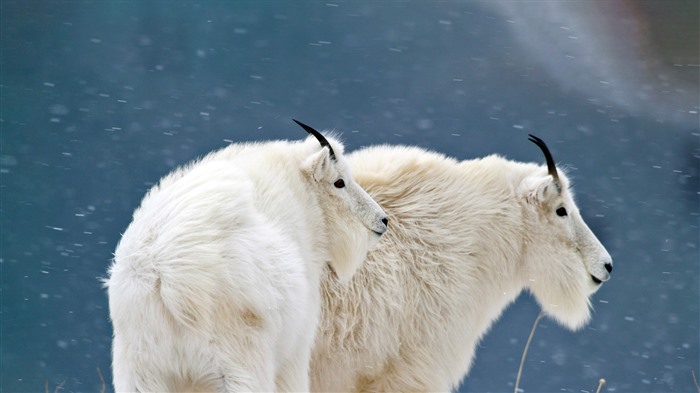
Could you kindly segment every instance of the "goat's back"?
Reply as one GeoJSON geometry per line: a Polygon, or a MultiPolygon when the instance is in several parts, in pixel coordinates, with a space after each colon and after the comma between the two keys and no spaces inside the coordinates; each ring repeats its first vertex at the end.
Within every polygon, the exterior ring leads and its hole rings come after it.
{"type": "MultiPolygon", "coordinates": [[[[248,174],[228,160],[207,160],[184,168],[167,177],[147,194],[117,247],[108,283],[110,314],[114,325],[115,389],[134,390],[135,386],[120,385],[120,381],[142,380],[145,387],[156,390],[178,390],[187,387],[218,386],[221,382],[217,367],[229,361],[232,354],[223,355],[233,348],[246,348],[256,336],[269,345],[268,351],[280,354],[282,361],[294,344],[281,335],[302,331],[305,326],[298,326],[299,314],[311,309],[304,301],[312,293],[307,284],[304,265],[297,245],[276,226],[258,212],[255,206],[253,184],[248,174]],[[171,385],[152,385],[168,380],[171,385]],[[126,376],[138,370],[138,376],[126,376]]],[[[266,349],[252,347],[249,355],[239,351],[234,355],[237,361],[253,363],[244,359],[266,349]]]]}
{"type": "Polygon", "coordinates": [[[330,271],[322,282],[322,315],[312,362],[312,391],[371,390],[378,388],[397,391],[420,390],[448,390],[460,380],[472,357],[467,341],[478,339],[479,327],[497,316],[500,310],[479,320],[472,311],[474,300],[481,288],[503,284],[481,279],[495,248],[507,253],[518,248],[519,210],[512,202],[512,191],[500,166],[507,160],[494,156],[461,163],[437,153],[427,152],[418,148],[381,146],[361,150],[350,155],[349,160],[356,180],[387,211],[390,228],[349,284],[341,284],[330,271]],[[393,380],[404,381],[399,385],[372,385],[381,375],[392,375],[393,380]]]}

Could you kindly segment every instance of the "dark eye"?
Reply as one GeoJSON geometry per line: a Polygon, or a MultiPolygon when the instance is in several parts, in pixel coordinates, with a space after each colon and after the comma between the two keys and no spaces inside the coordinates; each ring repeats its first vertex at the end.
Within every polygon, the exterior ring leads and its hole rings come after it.
{"type": "Polygon", "coordinates": [[[563,207],[561,207],[556,210],[556,214],[561,217],[567,216],[568,215],[567,210],[563,207]]]}
{"type": "Polygon", "coordinates": [[[334,186],[337,188],[341,188],[345,187],[345,183],[344,183],[343,179],[339,179],[334,182],[334,186]]]}

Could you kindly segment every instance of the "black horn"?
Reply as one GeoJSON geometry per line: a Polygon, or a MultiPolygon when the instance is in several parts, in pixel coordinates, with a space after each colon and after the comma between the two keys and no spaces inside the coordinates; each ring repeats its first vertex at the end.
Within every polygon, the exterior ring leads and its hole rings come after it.
{"type": "Polygon", "coordinates": [[[546,159],[549,174],[552,176],[556,184],[559,185],[559,178],[555,163],[551,153],[547,146],[543,140],[529,133],[529,140],[537,145],[542,151],[546,159]]]}
{"type": "Polygon", "coordinates": [[[291,119],[300,126],[310,134],[314,136],[319,142],[322,147],[328,147],[329,151],[329,155],[332,160],[336,160],[335,154],[331,146],[324,136],[319,132],[313,128],[296,120],[297,119],[291,119]]]}

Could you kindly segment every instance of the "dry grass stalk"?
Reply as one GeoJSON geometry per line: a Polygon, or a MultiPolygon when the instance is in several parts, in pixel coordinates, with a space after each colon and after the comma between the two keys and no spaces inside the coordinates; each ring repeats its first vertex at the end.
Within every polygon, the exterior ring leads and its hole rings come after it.
{"type": "Polygon", "coordinates": [[[597,388],[596,393],[600,393],[601,390],[603,386],[606,382],[607,381],[603,378],[602,377],[599,381],[598,387],[597,388]]]}
{"type": "Polygon", "coordinates": [[[97,372],[99,376],[101,383],[101,389],[100,393],[105,393],[106,389],[106,384],[100,369],[101,368],[97,367],[97,372]]]}
{"type": "Polygon", "coordinates": [[[533,337],[538,324],[540,319],[544,316],[544,312],[541,311],[538,315],[533,324],[532,328],[522,355],[520,364],[517,375],[515,384],[514,393],[518,393],[518,389],[523,367],[531,341],[533,337]]]}
{"type": "MultiPolygon", "coordinates": [[[[57,393],[61,390],[63,389],[63,385],[64,385],[66,381],[62,381],[61,383],[57,385],[53,393],[57,393]]],[[[46,380],[45,385],[45,392],[48,393],[49,393],[49,384],[48,380],[46,380]]]]}
{"type": "MultiPolygon", "coordinates": [[[[101,382],[101,388],[100,393],[105,393],[106,391],[106,384],[100,369],[101,368],[97,367],[97,372],[101,382]]],[[[64,389],[64,385],[66,381],[62,381],[55,389],[53,393],[58,393],[59,391],[64,389]]],[[[50,381],[46,380],[45,385],[45,393],[49,393],[49,382],[50,381]]]]}

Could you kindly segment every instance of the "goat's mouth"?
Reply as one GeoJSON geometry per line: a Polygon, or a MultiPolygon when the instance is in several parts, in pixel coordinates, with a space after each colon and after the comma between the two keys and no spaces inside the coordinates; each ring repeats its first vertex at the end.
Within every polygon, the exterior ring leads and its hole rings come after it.
{"type": "Polygon", "coordinates": [[[596,285],[600,285],[604,282],[608,281],[610,279],[610,275],[609,274],[605,274],[602,278],[594,275],[592,274],[590,274],[590,276],[592,280],[596,285]]]}

